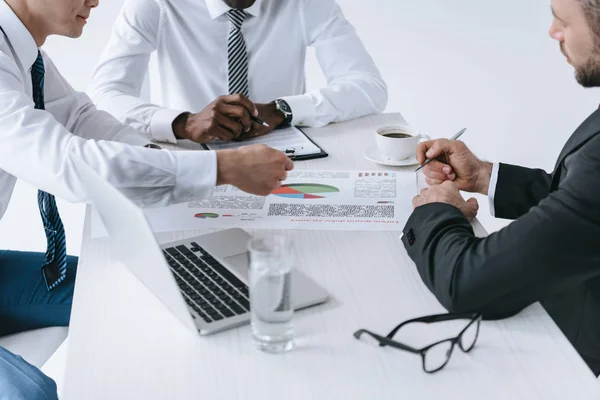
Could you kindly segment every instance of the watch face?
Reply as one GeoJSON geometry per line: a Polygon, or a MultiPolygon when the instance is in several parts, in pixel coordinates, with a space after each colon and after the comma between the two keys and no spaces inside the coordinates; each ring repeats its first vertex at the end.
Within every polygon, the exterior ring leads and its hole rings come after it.
{"type": "Polygon", "coordinates": [[[291,110],[288,104],[288,103],[283,100],[278,100],[278,105],[281,110],[282,111],[286,113],[291,113],[291,110]]]}

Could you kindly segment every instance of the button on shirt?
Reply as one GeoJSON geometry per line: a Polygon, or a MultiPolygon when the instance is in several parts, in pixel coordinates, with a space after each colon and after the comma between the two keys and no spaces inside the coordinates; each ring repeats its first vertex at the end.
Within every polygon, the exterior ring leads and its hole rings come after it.
{"type": "MultiPolygon", "coordinates": [[[[219,96],[228,94],[228,40],[230,22],[226,14],[230,9],[222,0],[127,0],[114,26],[112,36],[95,72],[90,93],[97,105],[154,140],[175,142],[171,123],[182,111],[199,112],[219,96]],[[156,106],[138,99],[152,52],[156,52],[160,83],[151,88],[153,100],[164,107],[156,106]]],[[[286,99],[293,112],[293,125],[318,126],[383,111],[387,103],[387,89],[377,68],[356,33],[334,0],[258,0],[244,11],[248,14],[241,28],[248,52],[249,99],[257,103],[268,103],[278,98],[286,99]],[[305,59],[307,46],[313,46],[328,86],[306,93],[305,86],[305,59]]]]}
{"type": "Polygon", "coordinates": [[[45,68],[45,111],[35,109],[32,97],[32,80],[30,71],[39,51],[31,34],[5,2],[0,0],[0,25],[5,33],[0,33],[0,217],[5,213],[16,179],[22,179],[37,188],[70,201],[86,201],[87,197],[70,157],[75,153],[134,201],[146,204],[166,204],[211,196],[216,182],[216,156],[214,152],[172,152],[142,148],[149,142],[131,128],[124,126],[106,112],[98,111],[86,95],[75,91],[59,73],[49,58],[42,52],[45,68]]]}

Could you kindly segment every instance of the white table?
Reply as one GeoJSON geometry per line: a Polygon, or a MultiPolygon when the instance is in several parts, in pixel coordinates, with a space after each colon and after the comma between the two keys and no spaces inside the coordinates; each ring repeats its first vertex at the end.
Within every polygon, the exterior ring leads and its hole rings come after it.
{"type": "MultiPolygon", "coordinates": [[[[598,399],[600,388],[592,374],[540,305],[534,305],[509,320],[483,323],[478,343],[473,352],[466,355],[456,349],[446,369],[432,375],[423,373],[419,356],[389,348],[380,348],[355,340],[352,333],[360,327],[384,333],[405,319],[444,311],[423,284],[399,239],[399,233],[296,231],[296,245],[300,255],[297,267],[323,285],[333,297],[329,303],[296,313],[297,349],[284,355],[264,354],[253,347],[248,326],[207,337],[199,337],[187,331],[126,268],[107,262],[107,242],[105,238],[91,239],[88,212],[72,314],[64,397],[70,399],[397,399],[455,398],[460,399],[598,399]]],[[[375,126],[403,121],[399,114],[372,117],[311,131],[311,136],[330,153],[329,158],[298,163],[296,167],[306,169],[385,169],[363,159],[364,146],[372,144],[375,126]]],[[[404,340],[417,346],[444,336],[449,337],[457,333],[457,327],[446,325],[408,332],[404,340]]],[[[158,234],[159,241],[164,242],[202,233],[188,231],[158,234]]]]}

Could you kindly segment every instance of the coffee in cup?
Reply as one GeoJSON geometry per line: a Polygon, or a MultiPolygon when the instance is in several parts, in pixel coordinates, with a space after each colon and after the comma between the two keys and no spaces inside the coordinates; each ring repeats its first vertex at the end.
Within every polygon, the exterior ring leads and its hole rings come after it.
{"type": "Polygon", "coordinates": [[[413,136],[407,133],[399,133],[391,132],[393,133],[389,133],[383,134],[383,136],[391,138],[408,138],[413,136]]]}
{"type": "Polygon", "coordinates": [[[388,126],[377,129],[375,137],[377,147],[380,154],[390,161],[401,161],[415,156],[416,148],[421,141],[430,140],[429,136],[422,134],[416,129],[409,126],[398,125],[394,126],[388,126]]]}

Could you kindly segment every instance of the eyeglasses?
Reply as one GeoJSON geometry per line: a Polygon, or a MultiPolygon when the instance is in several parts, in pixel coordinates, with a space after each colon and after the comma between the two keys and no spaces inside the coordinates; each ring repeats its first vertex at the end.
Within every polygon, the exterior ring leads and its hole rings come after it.
{"type": "Polygon", "coordinates": [[[423,370],[428,373],[433,373],[442,369],[448,363],[456,343],[462,351],[466,353],[472,350],[477,340],[479,332],[482,315],[474,313],[466,313],[464,314],[443,314],[427,316],[413,319],[403,322],[397,326],[388,334],[385,337],[361,328],[353,334],[356,339],[360,339],[363,334],[366,334],[378,341],[380,347],[389,346],[421,355],[423,370]],[[470,321],[466,327],[455,337],[437,342],[421,349],[417,349],[396,341],[392,339],[400,329],[412,323],[431,323],[455,320],[458,319],[469,319],[470,321]]]}

